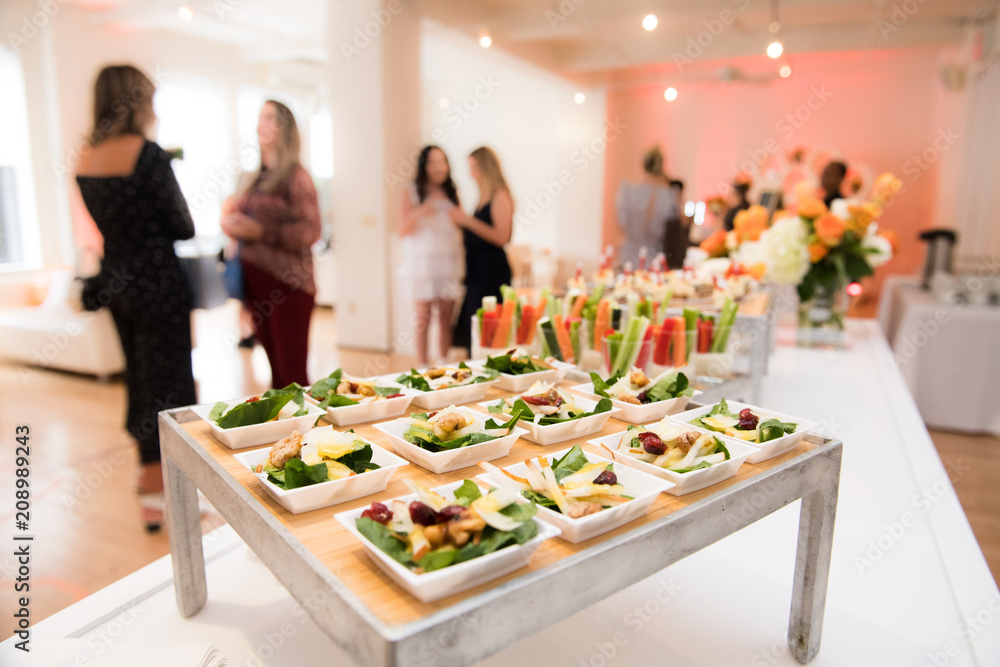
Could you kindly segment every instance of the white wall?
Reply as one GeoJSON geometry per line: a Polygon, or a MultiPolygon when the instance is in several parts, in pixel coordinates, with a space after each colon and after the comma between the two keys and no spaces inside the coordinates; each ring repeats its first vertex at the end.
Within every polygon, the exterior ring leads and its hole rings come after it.
{"type": "MultiPolygon", "coordinates": [[[[322,68],[295,67],[295,84],[285,83],[281,68],[243,62],[239,49],[161,30],[126,32],[92,21],[91,16],[74,4],[56,4],[58,10],[40,29],[21,44],[19,56],[25,82],[38,211],[38,234],[42,238],[41,259],[43,263],[74,264],[77,245],[88,244],[86,215],[79,202],[72,173],[82,141],[91,123],[93,81],[103,65],[129,62],[150,73],[156,85],[167,86],[173,82],[198,80],[224,94],[228,101],[224,125],[232,128],[227,152],[219,155],[217,167],[200,175],[189,189],[220,199],[232,185],[216,185],[229,170],[226,164],[235,159],[242,137],[238,136],[236,102],[239,92],[247,88],[268,90],[277,95],[310,101],[325,82],[322,68]]],[[[3,35],[11,29],[20,34],[21,18],[38,10],[35,2],[5,2],[0,20],[3,35]]],[[[308,122],[300,122],[304,133],[308,135],[308,122]]],[[[194,208],[197,197],[186,193],[194,208]]]]}
{"type": "MultiPolygon", "coordinates": [[[[603,90],[585,90],[585,104],[576,104],[572,96],[581,89],[574,84],[494,48],[484,50],[472,39],[427,20],[422,22],[421,59],[422,98],[420,111],[423,142],[440,145],[449,157],[463,207],[471,213],[478,201],[478,190],[468,171],[467,155],[481,144],[492,147],[500,157],[515,203],[515,227],[512,244],[524,244],[557,254],[571,270],[579,259],[593,266],[600,248],[604,156],[590,160],[579,149],[602,135],[605,119],[605,95],[603,90]]],[[[405,342],[411,326],[412,305],[394,294],[394,339],[405,342]]],[[[389,165],[400,175],[411,180],[413,163],[404,159],[404,164],[389,165]]],[[[410,345],[398,345],[402,352],[411,352],[410,345]]],[[[393,238],[394,258],[398,244],[393,238]]]]}

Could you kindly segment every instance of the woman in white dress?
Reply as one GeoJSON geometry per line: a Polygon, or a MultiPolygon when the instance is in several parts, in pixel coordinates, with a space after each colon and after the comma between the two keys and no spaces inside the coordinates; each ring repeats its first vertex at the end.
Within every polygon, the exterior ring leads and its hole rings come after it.
{"type": "Polygon", "coordinates": [[[449,218],[449,211],[459,205],[456,187],[451,177],[448,159],[438,146],[425,146],[419,155],[415,182],[408,186],[402,197],[399,232],[401,237],[401,262],[399,275],[415,304],[416,346],[420,365],[428,364],[428,332],[432,316],[435,311],[439,330],[439,348],[441,360],[446,359],[451,345],[451,324],[453,308],[458,295],[461,268],[459,258],[459,232],[449,218]]]}

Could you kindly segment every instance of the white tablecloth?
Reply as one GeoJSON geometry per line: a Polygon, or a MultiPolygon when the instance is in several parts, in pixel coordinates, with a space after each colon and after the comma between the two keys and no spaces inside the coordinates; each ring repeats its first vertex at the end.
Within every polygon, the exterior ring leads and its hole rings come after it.
{"type": "MultiPolygon", "coordinates": [[[[850,349],[840,351],[778,346],[765,379],[761,404],[779,412],[819,422],[823,434],[833,433],[844,441],[844,455],[822,646],[811,667],[893,667],[902,666],[993,667],[1000,664],[1000,595],[948,478],[964,470],[945,470],[899,375],[875,321],[849,321],[850,349]]],[[[799,503],[795,503],[605,600],[536,633],[480,663],[480,667],[661,667],[705,667],[736,666],[799,667],[785,644],[795,555],[799,503]]],[[[176,609],[169,558],[164,558],[36,625],[32,640],[38,643],[71,637],[83,639],[90,652],[73,664],[102,665],[100,659],[88,660],[111,645],[154,646],[211,642],[236,666],[303,667],[355,664],[317,629],[316,625],[228,526],[205,537],[209,601],[192,618],[182,618],[176,609]]],[[[0,666],[14,667],[38,666],[7,641],[0,645],[0,666]]],[[[443,631],[439,650],[445,658],[451,631],[483,631],[474,627],[443,631]]],[[[794,341],[794,329],[780,331],[783,340],[794,341]]]]}
{"type": "Polygon", "coordinates": [[[892,275],[885,281],[879,313],[879,321],[893,351],[895,360],[925,422],[932,427],[967,432],[986,432],[1000,435],[1000,308],[987,306],[953,305],[938,302],[927,292],[921,289],[916,278],[892,275]]]}

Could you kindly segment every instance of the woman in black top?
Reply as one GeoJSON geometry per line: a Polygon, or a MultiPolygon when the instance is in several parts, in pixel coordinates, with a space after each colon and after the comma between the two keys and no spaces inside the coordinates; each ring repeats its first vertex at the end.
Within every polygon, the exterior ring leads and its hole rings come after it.
{"type": "Polygon", "coordinates": [[[80,160],[76,178],[85,204],[105,240],[100,274],[86,281],[83,295],[84,307],[91,310],[109,306],[126,358],[125,376],[128,394],[127,429],[137,442],[142,466],[139,481],[142,516],[148,532],[159,530],[163,515],[162,482],[157,417],[157,411],[197,402],[192,371],[190,313],[193,299],[173,247],[174,241],[194,236],[193,221],[171,167],[169,155],[155,143],[144,139],[155,118],[152,105],[153,83],[141,72],[130,65],[105,67],[100,73],[95,86],[94,127],[89,138],[91,148],[80,160]]]}
{"type": "Polygon", "coordinates": [[[511,270],[503,247],[511,240],[512,227],[513,202],[497,156],[489,147],[479,147],[469,155],[470,171],[480,189],[480,198],[474,216],[470,217],[458,207],[451,209],[449,214],[453,222],[462,229],[466,264],[466,293],[456,326],[454,344],[471,351],[471,318],[481,306],[483,296],[501,296],[500,286],[511,283],[511,270]]]}

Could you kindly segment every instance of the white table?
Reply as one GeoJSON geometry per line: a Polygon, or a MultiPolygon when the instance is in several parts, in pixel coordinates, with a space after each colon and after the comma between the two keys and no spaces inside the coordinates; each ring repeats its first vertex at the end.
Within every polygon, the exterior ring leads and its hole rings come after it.
{"type": "MultiPolygon", "coordinates": [[[[812,350],[780,345],[771,361],[762,403],[776,410],[815,420],[844,441],[843,472],[822,646],[813,666],[941,665],[986,667],[1000,664],[1000,596],[943,468],[876,323],[851,320],[848,351],[812,350]],[[961,619],[977,619],[966,633],[961,619]]],[[[482,665],[652,666],[797,665],[785,645],[798,511],[793,504],[648,579],[484,661],[482,665]]],[[[176,611],[169,559],[162,559],[35,626],[34,642],[70,636],[84,637],[97,651],[111,642],[156,645],[213,641],[235,665],[350,665],[349,660],[321,634],[281,586],[228,528],[206,537],[209,598],[203,611],[186,620],[176,611]]],[[[0,646],[0,665],[33,665],[14,653],[10,640],[0,646]]],[[[450,633],[441,633],[440,648],[446,652],[450,633]]],[[[793,331],[783,330],[782,339],[793,340],[793,331]]],[[[456,625],[454,633],[477,631],[456,625]]]]}
{"type": "Polygon", "coordinates": [[[879,320],[903,377],[925,422],[932,427],[967,432],[986,432],[1000,435],[1000,412],[996,406],[1000,391],[1000,308],[991,306],[953,305],[939,302],[928,292],[921,289],[918,279],[904,276],[890,276],[885,282],[879,312],[879,320]]]}

